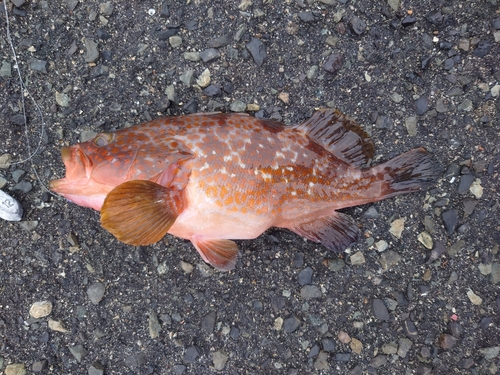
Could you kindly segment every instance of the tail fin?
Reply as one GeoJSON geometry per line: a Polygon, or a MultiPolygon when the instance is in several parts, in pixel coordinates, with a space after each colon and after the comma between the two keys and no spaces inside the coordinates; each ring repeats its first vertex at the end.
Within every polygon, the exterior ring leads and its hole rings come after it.
{"type": "Polygon", "coordinates": [[[427,189],[435,183],[441,172],[441,167],[433,157],[423,148],[417,148],[398,156],[393,159],[372,168],[373,175],[379,176],[383,183],[380,199],[386,199],[398,195],[421,190],[427,189]]]}

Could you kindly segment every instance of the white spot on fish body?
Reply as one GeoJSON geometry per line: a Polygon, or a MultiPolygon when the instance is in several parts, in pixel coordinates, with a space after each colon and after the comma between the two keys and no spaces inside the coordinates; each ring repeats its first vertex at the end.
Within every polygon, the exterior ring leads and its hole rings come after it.
{"type": "Polygon", "coordinates": [[[276,151],[276,157],[279,158],[283,158],[284,160],[285,156],[282,152],[278,151],[276,151]]]}
{"type": "Polygon", "coordinates": [[[204,170],[209,168],[209,165],[206,161],[205,163],[199,170],[200,172],[204,170]]]}
{"type": "Polygon", "coordinates": [[[292,196],[296,196],[297,194],[297,192],[296,191],[292,191],[291,194],[292,196]]]}
{"type": "Polygon", "coordinates": [[[224,162],[232,161],[232,155],[225,155],[227,156],[223,156],[225,157],[223,158],[224,162]]]}

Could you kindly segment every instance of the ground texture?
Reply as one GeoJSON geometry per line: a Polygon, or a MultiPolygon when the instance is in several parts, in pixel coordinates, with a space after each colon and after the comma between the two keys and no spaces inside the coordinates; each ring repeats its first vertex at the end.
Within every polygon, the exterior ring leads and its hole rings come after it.
{"type": "Polygon", "coordinates": [[[10,29],[9,37],[3,3],[0,7],[0,188],[20,201],[25,211],[22,222],[0,221],[0,372],[7,374],[203,374],[494,374],[499,372],[500,328],[500,4],[497,0],[400,2],[332,0],[145,1],[12,0],[6,4],[10,29]],[[240,241],[241,256],[234,271],[221,274],[204,263],[189,242],[168,236],[155,246],[134,248],[120,243],[99,226],[99,214],[48,194],[42,185],[65,174],[59,153],[60,147],[91,138],[96,132],[113,130],[161,116],[214,111],[242,111],[294,125],[306,120],[316,108],[338,108],[362,125],[377,145],[374,165],[419,145],[432,152],[443,167],[442,177],[431,190],[344,211],[358,222],[364,237],[344,254],[335,254],[288,231],[272,229],[254,241],[240,241]],[[20,84],[9,39],[15,48],[23,81],[39,108],[25,95],[29,146],[26,141],[20,84]],[[40,139],[40,148],[30,162],[15,165],[36,149],[40,139]]]}

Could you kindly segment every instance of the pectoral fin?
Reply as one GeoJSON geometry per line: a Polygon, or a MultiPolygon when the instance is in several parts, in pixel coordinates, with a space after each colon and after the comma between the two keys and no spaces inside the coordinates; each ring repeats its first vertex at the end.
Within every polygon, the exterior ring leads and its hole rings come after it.
{"type": "Polygon", "coordinates": [[[320,243],[330,250],[341,252],[350,245],[356,242],[359,236],[359,229],[349,216],[338,212],[335,212],[329,216],[320,218],[316,218],[294,224],[288,227],[292,231],[314,242],[320,243]]]}
{"type": "Polygon", "coordinates": [[[213,239],[200,236],[193,236],[191,241],[200,254],[204,261],[210,264],[214,267],[222,271],[228,271],[234,269],[237,260],[238,252],[237,244],[233,241],[225,239],[213,239]]]}
{"type": "Polygon", "coordinates": [[[157,242],[165,235],[183,209],[182,192],[165,187],[153,182],[144,180],[136,180],[123,183],[114,188],[106,197],[101,210],[101,225],[122,242],[136,246],[147,245],[157,242]]]}

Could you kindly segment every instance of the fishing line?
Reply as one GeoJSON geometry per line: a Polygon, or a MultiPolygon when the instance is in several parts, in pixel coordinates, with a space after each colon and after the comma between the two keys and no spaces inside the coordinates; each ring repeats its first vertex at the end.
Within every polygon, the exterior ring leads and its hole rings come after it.
{"type": "Polygon", "coordinates": [[[14,68],[18,75],[21,92],[21,104],[24,121],[24,130],[27,146],[29,156],[25,159],[10,163],[12,165],[21,164],[30,161],[32,169],[38,181],[45,190],[52,194],[50,191],[41,180],[39,175],[33,162],[33,158],[40,150],[44,132],[45,130],[45,124],[43,114],[40,107],[23,82],[22,76],[17,56],[11,36],[10,31],[10,24],[6,0],[3,1],[6,23],[6,36],[11,49],[14,62],[14,68]],[[29,135],[29,131],[27,121],[25,102],[24,98],[25,96],[29,97],[33,103],[36,112],[40,118],[41,122],[41,128],[40,137],[34,151],[32,153],[29,135]]]}

